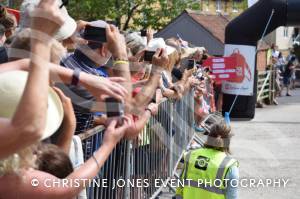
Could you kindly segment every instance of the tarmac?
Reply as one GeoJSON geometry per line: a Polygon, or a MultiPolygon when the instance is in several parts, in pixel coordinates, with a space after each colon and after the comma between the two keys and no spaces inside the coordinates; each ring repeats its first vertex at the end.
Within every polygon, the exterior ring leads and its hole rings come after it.
{"type": "Polygon", "coordinates": [[[278,97],[279,106],[273,105],[260,109],[256,109],[256,115],[254,120],[246,122],[232,122],[232,126],[234,134],[231,145],[232,155],[239,160],[240,166],[240,179],[245,179],[243,186],[239,188],[239,199],[299,199],[300,197],[300,145],[300,89],[291,91],[293,97],[278,97]],[[288,181],[285,187],[284,183],[278,184],[279,179],[288,181]],[[266,185],[266,179],[272,179],[273,184],[266,185]],[[250,179],[255,179],[256,184],[254,186],[249,183],[250,179]],[[260,179],[264,184],[259,184],[260,179]]]}
{"type": "MultiPolygon", "coordinates": [[[[284,96],[278,98],[279,105],[272,105],[256,109],[255,119],[248,121],[232,121],[231,123],[234,135],[232,139],[231,146],[232,156],[236,158],[239,162],[240,176],[239,199],[299,199],[300,197],[300,108],[300,88],[291,92],[291,97],[284,96]]],[[[159,197],[161,199],[171,199],[174,194],[167,191],[159,197]]]]}

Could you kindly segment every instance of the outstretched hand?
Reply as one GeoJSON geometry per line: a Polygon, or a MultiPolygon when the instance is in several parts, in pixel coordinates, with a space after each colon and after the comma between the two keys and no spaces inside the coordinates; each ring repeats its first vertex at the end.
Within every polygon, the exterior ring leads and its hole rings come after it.
{"type": "Polygon", "coordinates": [[[118,127],[118,120],[117,118],[112,120],[111,121],[107,127],[105,133],[104,132],[103,144],[107,144],[111,146],[114,146],[124,137],[126,130],[130,127],[131,123],[131,119],[125,116],[121,119],[123,119],[123,123],[122,125],[118,127]]]}
{"type": "Polygon", "coordinates": [[[126,81],[124,79],[119,77],[105,78],[92,75],[88,75],[87,81],[84,85],[89,92],[98,99],[102,99],[103,95],[107,95],[117,99],[122,102],[124,102],[124,99],[128,93],[126,89],[121,85],[119,83],[126,81]]]}

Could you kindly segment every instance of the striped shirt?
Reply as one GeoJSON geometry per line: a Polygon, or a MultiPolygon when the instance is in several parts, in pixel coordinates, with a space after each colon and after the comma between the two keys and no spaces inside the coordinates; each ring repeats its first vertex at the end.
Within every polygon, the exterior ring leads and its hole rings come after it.
{"type": "MultiPolygon", "coordinates": [[[[84,87],[61,84],[58,84],[58,87],[62,89],[66,96],[71,97],[77,121],[76,134],[81,133],[92,127],[94,113],[91,112],[91,107],[92,109],[95,99],[93,95],[87,91],[84,87]]],[[[83,72],[94,75],[106,77],[108,76],[105,70],[101,70],[94,62],[80,51],[75,49],[75,52],[71,54],[62,60],[61,63],[62,66],[73,70],[79,69],[83,72]]]]}

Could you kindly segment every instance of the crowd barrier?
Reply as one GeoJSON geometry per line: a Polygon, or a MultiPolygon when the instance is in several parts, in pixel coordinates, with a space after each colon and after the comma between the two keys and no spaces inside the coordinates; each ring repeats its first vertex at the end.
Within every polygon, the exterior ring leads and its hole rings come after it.
{"type": "MultiPolygon", "coordinates": [[[[121,141],[116,147],[111,154],[99,173],[95,179],[97,183],[93,184],[93,186],[87,188],[87,198],[90,199],[106,199],[104,198],[111,199],[124,198],[125,194],[125,187],[121,187],[119,186],[115,187],[114,180],[121,179],[126,179],[126,171],[127,155],[126,155],[129,144],[129,141],[121,141]],[[102,182],[103,179],[107,180],[107,184],[104,185],[102,182]]],[[[101,146],[105,129],[102,125],[97,127],[90,130],[85,133],[79,135],[82,141],[82,145],[84,158],[85,161],[90,158],[97,149],[101,146]]]]}
{"type": "Polygon", "coordinates": [[[262,102],[260,101],[266,100],[270,103],[272,103],[275,96],[275,88],[276,74],[274,70],[269,70],[265,71],[262,71],[258,72],[257,89],[257,102],[262,102]]]}
{"type": "MultiPolygon", "coordinates": [[[[131,199],[154,198],[159,194],[175,173],[176,168],[181,158],[183,153],[193,138],[194,134],[193,128],[194,118],[194,93],[190,92],[178,101],[166,100],[161,103],[159,107],[158,115],[151,118],[138,138],[132,141],[121,141],[108,159],[96,178],[100,182],[104,179],[108,180],[106,186],[95,186],[87,188],[87,197],[90,199],[120,199],[126,198],[131,199]],[[115,186],[115,181],[127,182],[128,184],[124,186],[115,186]],[[140,184],[136,183],[139,181],[143,182],[140,184]]],[[[104,127],[97,127],[80,135],[82,142],[85,160],[91,157],[93,153],[101,145],[104,131],[104,127]]]]}

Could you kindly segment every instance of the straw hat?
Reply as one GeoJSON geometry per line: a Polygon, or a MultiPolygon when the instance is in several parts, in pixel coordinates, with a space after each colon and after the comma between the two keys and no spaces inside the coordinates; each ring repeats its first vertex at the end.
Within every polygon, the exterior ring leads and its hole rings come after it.
{"type": "MultiPolygon", "coordinates": [[[[20,71],[11,71],[9,72],[0,73],[0,117],[5,118],[12,118],[21,99],[27,80],[28,72],[20,71]]],[[[49,87],[48,98],[48,107],[47,116],[46,127],[42,140],[50,136],[57,131],[61,124],[64,116],[62,104],[59,97],[52,88],[49,87]]]]}
{"type": "MultiPolygon", "coordinates": [[[[60,41],[61,41],[68,38],[72,36],[76,30],[77,26],[77,24],[73,18],[69,16],[67,9],[66,9],[64,5],[60,10],[65,22],[54,36],[54,38],[60,41]]],[[[20,29],[26,28],[30,28],[31,22],[30,17],[31,19],[30,14],[40,2],[40,0],[24,0],[21,5],[20,10],[20,29]]],[[[62,0],[56,0],[58,6],[62,5],[62,0]]]]}

